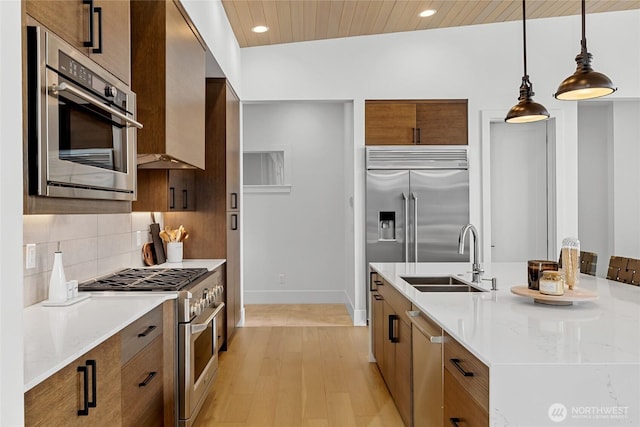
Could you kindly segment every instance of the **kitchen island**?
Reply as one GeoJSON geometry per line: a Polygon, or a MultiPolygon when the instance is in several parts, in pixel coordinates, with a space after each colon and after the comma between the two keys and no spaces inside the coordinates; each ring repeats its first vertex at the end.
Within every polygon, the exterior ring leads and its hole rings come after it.
{"type": "Polygon", "coordinates": [[[470,263],[372,263],[371,268],[489,368],[489,421],[491,426],[543,426],[547,425],[590,426],[640,425],[640,288],[634,286],[585,275],[580,276],[578,287],[599,294],[597,300],[566,306],[556,306],[534,303],[533,299],[512,294],[511,287],[527,285],[527,263],[496,263],[485,266],[484,278],[497,278],[498,291],[490,291],[491,281],[483,281],[481,286],[488,292],[456,293],[435,292],[422,293],[403,280],[402,276],[439,276],[454,275],[471,282],[470,263]]]}

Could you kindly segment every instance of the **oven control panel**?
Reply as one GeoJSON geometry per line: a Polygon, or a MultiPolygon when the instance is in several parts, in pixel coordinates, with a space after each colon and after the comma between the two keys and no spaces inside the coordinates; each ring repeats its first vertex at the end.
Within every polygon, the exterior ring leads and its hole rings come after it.
{"type": "Polygon", "coordinates": [[[220,284],[216,284],[210,288],[204,288],[198,298],[192,298],[189,307],[191,316],[196,316],[200,314],[203,310],[210,306],[215,302],[222,302],[223,300],[224,287],[220,284]]]}

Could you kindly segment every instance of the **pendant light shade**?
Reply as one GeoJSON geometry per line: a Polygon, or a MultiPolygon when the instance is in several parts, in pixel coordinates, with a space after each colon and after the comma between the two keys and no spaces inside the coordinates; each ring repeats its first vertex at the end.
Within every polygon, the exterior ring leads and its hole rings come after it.
{"type": "Polygon", "coordinates": [[[594,71],[591,66],[592,56],[587,50],[586,39],[586,13],[585,0],[582,0],[582,30],[581,51],[575,58],[577,65],[576,71],[562,82],[554,96],[558,100],[583,100],[601,97],[608,95],[616,91],[617,89],[609,78],[604,74],[594,71]]]}
{"type": "Polygon", "coordinates": [[[526,11],[525,0],[522,1],[523,16],[523,52],[524,72],[518,98],[518,103],[510,109],[505,119],[505,122],[512,123],[525,123],[538,121],[548,119],[550,115],[544,106],[533,101],[534,92],[533,91],[533,86],[529,79],[527,72],[526,41],[526,11]]]}

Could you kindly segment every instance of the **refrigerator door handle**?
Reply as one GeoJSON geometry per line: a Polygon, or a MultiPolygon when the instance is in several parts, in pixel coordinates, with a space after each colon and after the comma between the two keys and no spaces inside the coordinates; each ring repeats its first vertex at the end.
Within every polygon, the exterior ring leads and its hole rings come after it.
{"type": "Polygon", "coordinates": [[[418,262],[418,225],[417,221],[418,217],[418,199],[416,193],[412,191],[411,195],[414,201],[414,215],[413,219],[414,243],[414,262],[418,262]]]}
{"type": "Polygon", "coordinates": [[[408,259],[409,244],[408,237],[408,198],[407,196],[403,191],[402,196],[404,203],[404,242],[405,246],[404,255],[404,261],[406,262],[410,261],[408,259]]]}

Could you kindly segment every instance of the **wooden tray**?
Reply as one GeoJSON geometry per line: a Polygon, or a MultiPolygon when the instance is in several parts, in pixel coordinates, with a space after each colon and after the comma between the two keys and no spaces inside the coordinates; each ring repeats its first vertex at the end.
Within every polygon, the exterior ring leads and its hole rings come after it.
{"type": "Polygon", "coordinates": [[[576,302],[588,301],[598,299],[598,294],[578,288],[571,290],[565,289],[564,295],[558,296],[543,294],[536,290],[532,290],[525,286],[515,286],[511,288],[511,292],[517,295],[527,297],[533,298],[536,303],[551,305],[571,305],[576,302]]]}

